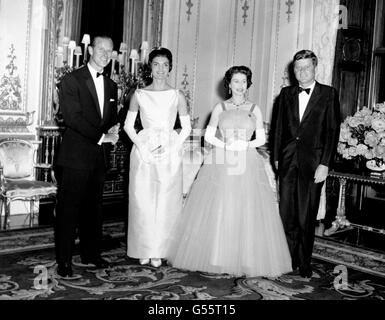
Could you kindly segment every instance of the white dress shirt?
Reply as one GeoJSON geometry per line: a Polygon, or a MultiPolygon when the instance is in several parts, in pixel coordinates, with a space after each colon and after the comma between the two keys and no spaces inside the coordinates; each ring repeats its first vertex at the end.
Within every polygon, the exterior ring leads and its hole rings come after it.
{"type": "Polygon", "coordinates": [[[299,95],[299,117],[300,121],[301,121],[306,108],[311,96],[315,86],[315,80],[314,83],[306,88],[303,89],[311,88],[309,89],[311,89],[309,94],[308,94],[304,91],[302,91],[299,95]]]}
{"type": "Polygon", "coordinates": [[[103,118],[104,100],[104,77],[102,76],[97,77],[97,70],[95,70],[88,62],[88,67],[92,76],[96,89],[98,100],[100,108],[101,115],[103,118]]]}
{"type": "MultiPolygon", "coordinates": [[[[103,118],[104,100],[104,77],[102,76],[97,77],[97,70],[95,70],[88,62],[87,66],[90,72],[95,85],[98,100],[101,114],[102,119],[103,118]]],[[[100,146],[103,142],[105,135],[104,133],[98,143],[100,146]]]]}

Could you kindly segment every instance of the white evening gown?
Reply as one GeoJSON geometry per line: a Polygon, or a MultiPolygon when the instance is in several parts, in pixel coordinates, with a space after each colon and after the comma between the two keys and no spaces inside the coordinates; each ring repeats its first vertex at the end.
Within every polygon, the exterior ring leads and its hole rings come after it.
{"type": "MultiPolygon", "coordinates": [[[[182,209],[182,157],[176,154],[163,160],[150,163],[143,162],[135,145],[130,154],[129,189],[129,204],[127,250],[127,255],[134,258],[163,258],[165,254],[165,244],[170,233],[170,229],[182,209]]],[[[178,95],[178,90],[154,91],[139,89],[135,92],[139,105],[140,118],[144,129],[138,133],[143,142],[147,144],[151,151],[160,145],[172,144],[178,134],[173,129],[177,115],[178,95]]]]}

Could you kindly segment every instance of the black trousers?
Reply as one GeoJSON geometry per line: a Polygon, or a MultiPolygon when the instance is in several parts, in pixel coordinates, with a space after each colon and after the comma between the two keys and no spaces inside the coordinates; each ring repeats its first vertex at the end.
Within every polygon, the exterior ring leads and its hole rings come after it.
{"type": "Polygon", "coordinates": [[[105,174],[105,168],[103,164],[94,169],[86,170],[80,170],[67,167],[58,167],[55,173],[57,172],[58,186],[58,190],[55,220],[55,238],[56,260],[58,264],[71,262],[76,235],[79,234],[80,246],[80,253],[82,260],[92,260],[101,255],[102,225],[102,199],[105,174]]]}
{"type": "Polygon", "coordinates": [[[280,214],[283,224],[288,244],[292,259],[293,269],[299,267],[305,270],[309,270],[314,243],[316,219],[320,200],[320,196],[323,183],[315,184],[314,177],[307,177],[303,176],[297,165],[294,161],[285,174],[280,173],[279,184],[280,199],[279,206],[280,214]]]}

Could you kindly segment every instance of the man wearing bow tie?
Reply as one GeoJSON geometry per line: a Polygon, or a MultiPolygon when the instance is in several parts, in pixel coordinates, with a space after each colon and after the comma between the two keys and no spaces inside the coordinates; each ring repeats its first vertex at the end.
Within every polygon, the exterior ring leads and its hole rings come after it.
{"type": "Polygon", "coordinates": [[[109,161],[109,148],[118,141],[117,112],[117,84],[110,79],[102,75],[104,69],[110,61],[113,49],[113,42],[109,37],[97,36],[89,48],[90,60],[88,64],[65,76],[61,82],[59,93],[59,105],[63,116],[65,128],[59,150],[56,165],[58,176],[58,191],[55,222],[55,236],[56,258],[58,266],[57,274],[62,277],[72,277],[72,258],[74,242],[77,228],[80,242],[80,255],[82,264],[99,268],[108,267],[108,262],[101,257],[102,223],[102,199],[105,174],[109,161]]]}
{"type": "Polygon", "coordinates": [[[311,259],[314,241],[315,226],[322,186],[328,175],[328,171],[334,156],[339,137],[340,115],[338,93],[334,88],[315,82],[315,72],[318,61],[316,56],[312,51],[302,50],[295,54],[293,61],[294,73],[299,85],[286,87],[281,90],[277,100],[277,115],[272,124],[273,145],[271,153],[279,178],[279,201],[280,212],[291,254],[293,270],[299,269],[300,276],[308,278],[312,276],[311,259]]]}

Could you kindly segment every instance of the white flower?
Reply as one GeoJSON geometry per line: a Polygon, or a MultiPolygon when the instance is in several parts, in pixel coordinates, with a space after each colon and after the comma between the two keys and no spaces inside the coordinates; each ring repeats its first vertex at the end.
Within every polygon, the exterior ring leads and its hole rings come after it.
{"type": "Polygon", "coordinates": [[[364,155],[365,158],[369,160],[373,159],[374,155],[372,151],[371,150],[367,150],[365,154],[364,155]]]}
{"type": "Polygon", "coordinates": [[[358,155],[357,150],[357,148],[355,147],[351,147],[347,149],[348,151],[348,155],[352,157],[356,157],[358,155]]]}
{"type": "Polygon", "coordinates": [[[349,138],[348,140],[348,144],[351,146],[357,146],[358,144],[358,139],[354,138],[349,138]]]}
{"type": "Polygon", "coordinates": [[[349,126],[353,128],[355,128],[359,126],[359,125],[364,123],[363,122],[359,117],[351,117],[348,122],[349,126]]]}
{"type": "Polygon", "coordinates": [[[336,151],[345,159],[364,158],[370,160],[374,160],[384,162],[385,156],[385,103],[379,103],[372,109],[365,107],[358,111],[352,116],[348,116],[341,125],[340,130],[339,143],[336,151]]]}
{"type": "Polygon", "coordinates": [[[351,140],[351,132],[349,128],[345,126],[341,126],[340,133],[340,141],[347,142],[350,138],[351,140]]]}
{"type": "Polygon", "coordinates": [[[384,132],[385,130],[385,121],[382,119],[373,119],[372,122],[372,126],[374,130],[378,133],[380,132],[384,132]]]}
{"type": "Polygon", "coordinates": [[[368,150],[368,147],[366,145],[362,144],[358,144],[357,147],[357,154],[360,155],[364,156],[368,150]]]}
{"type": "Polygon", "coordinates": [[[371,147],[373,147],[377,145],[378,143],[378,135],[373,131],[367,131],[369,132],[365,132],[365,138],[364,143],[371,147]]]}

